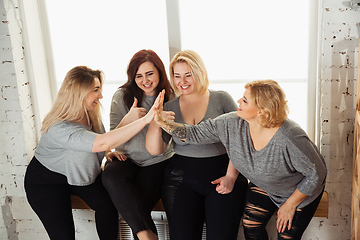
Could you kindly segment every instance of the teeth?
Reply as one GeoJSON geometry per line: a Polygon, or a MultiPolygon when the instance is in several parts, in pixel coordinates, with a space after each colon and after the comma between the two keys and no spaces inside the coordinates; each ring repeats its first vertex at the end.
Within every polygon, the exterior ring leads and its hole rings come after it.
{"type": "Polygon", "coordinates": [[[188,86],[181,86],[182,89],[186,89],[190,87],[188,86]]]}
{"type": "Polygon", "coordinates": [[[143,85],[146,87],[150,87],[152,85],[150,84],[146,85],[146,84],[143,85]]]}

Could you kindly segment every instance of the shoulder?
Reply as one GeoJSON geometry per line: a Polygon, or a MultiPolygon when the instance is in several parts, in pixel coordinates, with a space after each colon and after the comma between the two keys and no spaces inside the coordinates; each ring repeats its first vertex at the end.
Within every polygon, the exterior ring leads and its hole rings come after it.
{"type": "Polygon", "coordinates": [[[179,97],[177,97],[173,99],[168,101],[169,102],[164,103],[164,109],[172,109],[174,107],[179,105],[179,97]]]}
{"type": "Polygon", "coordinates": [[[238,122],[242,121],[242,119],[236,115],[236,111],[232,111],[234,112],[231,112],[220,115],[214,119],[215,121],[220,122],[227,122],[225,123],[230,124],[232,122],[238,122]]]}
{"type": "Polygon", "coordinates": [[[231,95],[227,92],[223,90],[209,90],[210,94],[211,97],[214,98],[230,98],[232,99],[231,95]]]}
{"type": "Polygon", "coordinates": [[[306,132],[294,121],[289,119],[286,119],[283,123],[280,129],[283,134],[284,135],[290,138],[302,137],[307,136],[306,132]]]}
{"type": "Polygon", "coordinates": [[[124,96],[124,90],[122,88],[118,88],[113,95],[113,100],[122,100],[124,96]]]}

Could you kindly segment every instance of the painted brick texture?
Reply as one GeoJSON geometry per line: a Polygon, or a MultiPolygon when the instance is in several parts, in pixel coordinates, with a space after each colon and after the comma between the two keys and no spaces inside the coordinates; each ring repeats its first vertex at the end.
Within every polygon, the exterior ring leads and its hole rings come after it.
{"type": "MultiPolygon", "coordinates": [[[[358,40],[360,33],[360,9],[350,8],[349,1],[323,0],[320,44],[321,60],[319,68],[320,76],[319,82],[320,88],[320,126],[319,130],[320,140],[319,146],[328,166],[328,175],[326,188],[329,198],[329,218],[314,218],[304,235],[302,239],[311,240],[341,240],[350,239],[351,188],[352,166],[353,132],[358,48],[358,40]]],[[[21,32],[21,23],[18,0],[0,0],[0,207],[0,240],[9,239],[15,240],[30,239],[48,239],[44,229],[37,217],[31,209],[26,200],[23,184],[24,173],[31,153],[36,145],[34,117],[30,92],[31,82],[27,81],[25,64],[26,58],[24,53],[21,32]]],[[[93,210],[73,210],[77,233],[77,239],[97,239],[95,231],[93,210]]],[[[271,239],[276,239],[276,231],[270,230],[271,239]]],[[[273,218],[269,224],[272,229],[275,223],[273,218]]]]}

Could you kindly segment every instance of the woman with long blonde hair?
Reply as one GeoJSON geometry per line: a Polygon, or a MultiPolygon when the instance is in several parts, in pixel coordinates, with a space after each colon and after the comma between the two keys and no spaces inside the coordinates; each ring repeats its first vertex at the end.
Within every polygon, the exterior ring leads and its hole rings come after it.
{"type": "MultiPolygon", "coordinates": [[[[42,135],[33,158],[27,168],[25,176],[25,187],[27,198],[31,206],[40,219],[51,239],[75,239],[75,233],[70,196],[72,192],[82,198],[89,207],[95,210],[96,227],[99,238],[105,240],[117,239],[118,221],[118,213],[101,181],[101,163],[105,153],[128,140],[137,133],[153,119],[154,111],[150,110],[147,115],[125,126],[106,133],[101,121],[99,101],[102,97],[103,73],[98,70],[93,70],[84,66],[77,66],[70,70],[67,74],[58,93],[57,98],[52,108],[43,121],[41,130],[42,135]]],[[[117,153],[112,153],[117,158],[123,157],[117,153]]]]}

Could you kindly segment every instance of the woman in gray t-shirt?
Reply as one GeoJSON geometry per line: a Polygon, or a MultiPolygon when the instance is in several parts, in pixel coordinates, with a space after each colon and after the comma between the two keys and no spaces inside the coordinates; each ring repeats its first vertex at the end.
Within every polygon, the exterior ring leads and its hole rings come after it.
{"type": "Polygon", "coordinates": [[[304,131],[294,122],[287,118],[288,107],[284,92],[274,80],[252,81],[245,85],[245,91],[243,97],[238,101],[239,105],[237,112],[229,113],[193,126],[164,121],[160,114],[163,107],[158,106],[159,112],[154,119],[165,131],[187,143],[200,144],[222,141],[232,162],[225,176],[212,182],[217,185],[217,191],[223,195],[231,192],[234,182],[239,172],[250,180],[243,219],[243,226],[246,239],[268,239],[265,227],[272,215],[277,209],[277,221],[278,239],[300,239],[302,235],[312,218],[320,201],[324,188],[327,171],[324,160],[314,143],[310,140],[304,131]]]}
{"type": "MultiPolygon", "coordinates": [[[[182,240],[187,239],[198,240],[202,239],[203,226],[206,221],[206,240],[236,240],[245,201],[245,197],[248,181],[239,173],[234,189],[230,194],[224,195],[217,193],[216,186],[210,182],[226,174],[229,161],[224,145],[219,141],[213,143],[198,145],[183,143],[178,139],[174,138],[174,155],[165,171],[162,198],[169,223],[170,235],[171,240],[182,240]]],[[[225,113],[231,112],[237,109],[236,103],[226,91],[214,91],[208,89],[208,76],[203,61],[197,53],[191,50],[183,50],[176,54],[170,64],[171,83],[178,97],[164,104],[164,109],[175,113],[175,123],[186,123],[195,126],[208,119],[212,119],[225,113]]],[[[154,123],[149,128],[146,144],[151,154],[157,154],[163,152],[165,148],[165,144],[161,135],[162,130],[154,123]]]]}
{"type": "MultiPolygon", "coordinates": [[[[39,143],[35,151],[35,155],[27,167],[25,177],[25,189],[27,198],[32,208],[39,217],[51,239],[64,239],[75,240],[75,233],[71,203],[71,193],[75,194],[82,198],[89,207],[95,210],[96,227],[99,238],[103,240],[117,240],[118,228],[118,213],[101,181],[101,162],[106,152],[127,141],[152,121],[154,113],[153,109],[146,115],[137,121],[109,132],[105,133],[101,120],[99,101],[102,97],[103,73],[98,70],[93,70],[84,66],[77,66],[68,72],[62,84],[51,110],[46,116],[42,123],[42,135],[39,143]]],[[[114,157],[121,157],[115,153],[114,157]]]]}
{"type": "MultiPolygon", "coordinates": [[[[148,125],[137,134],[133,138],[121,145],[116,146],[116,150],[126,156],[127,161],[114,161],[106,163],[102,179],[103,183],[121,216],[127,223],[130,227],[136,239],[146,233],[150,234],[155,238],[157,234],[157,230],[154,222],[151,217],[151,212],[155,205],[159,200],[164,171],[169,159],[173,154],[172,145],[168,146],[165,151],[157,155],[152,155],[146,150],[145,141],[148,125]]],[[[154,102],[158,93],[164,89],[165,95],[165,102],[173,96],[173,93],[169,83],[163,63],[157,54],[151,50],[141,50],[134,54],[130,61],[127,69],[128,81],[115,92],[112,99],[110,113],[110,129],[115,129],[118,125],[123,126],[145,115],[149,110],[154,102]]]]}

